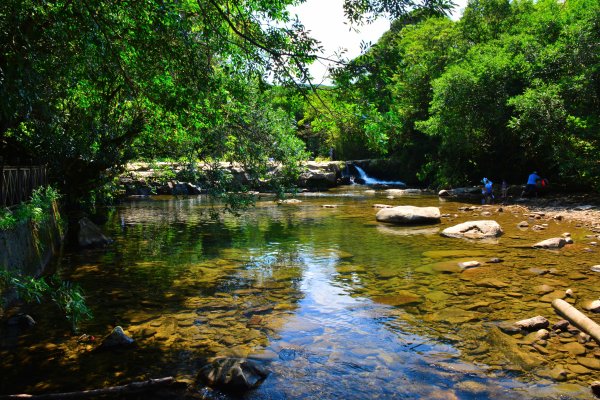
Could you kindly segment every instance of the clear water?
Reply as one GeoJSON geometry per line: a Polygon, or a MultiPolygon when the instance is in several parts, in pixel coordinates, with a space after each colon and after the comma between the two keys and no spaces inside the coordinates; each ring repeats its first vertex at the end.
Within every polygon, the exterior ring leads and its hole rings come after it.
{"type": "Polygon", "coordinates": [[[418,196],[388,198],[388,194],[355,186],[298,197],[302,203],[277,205],[271,198],[261,198],[256,207],[237,216],[210,217],[211,204],[204,196],[184,199],[164,198],[126,203],[118,207],[104,229],[116,242],[106,249],[66,251],[56,263],[62,276],[83,285],[96,319],[81,326],[81,332],[100,338],[118,324],[137,341],[137,348],[115,352],[92,352],[93,343],[79,342],[53,308],[44,309],[35,329],[25,333],[3,332],[0,393],[67,391],[128,383],[132,381],[169,376],[194,383],[198,369],[212,356],[249,357],[265,364],[271,373],[260,388],[245,395],[246,399],[373,399],[418,398],[436,399],[590,398],[589,385],[599,371],[578,369],[580,357],[594,359],[599,346],[588,342],[584,354],[574,355],[562,348],[577,338],[554,336],[538,351],[524,335],[510,336],[499,331],[496,324],[542,315],[553,323],[559,319],[549,302],[570,287],[576,294],[575,305],[598,296],[600,277],[588,269],[600,261],[586,230],[570,222],[529,219],[530,225],[548,223],[546,230],[520,229],[516,224],[527,218],[518,207],[498,212],[499,206],[460,212],[463,203],[443,202],[436,197],[418,196]],[[376,204],[438,206],[445,216],[439,225],[407,228],[377,223],[376,204]],[[479,242],[442,238],[438,232],[444,227],[475,219],[496,219],[506,232],[498,241],[479,242]],[[560,235],[569,230],[576,243],[557,251],[534,250],[530,246],[537,241],[560,235]],[[460,272],[458,261],[479,260],[483,266],[460,272]],[[566,381],[557,383],[551,372],[558,367],[567,371],[566,381]],[[484,263],[495,256],[505,261],[497,264],[484,263]]]}

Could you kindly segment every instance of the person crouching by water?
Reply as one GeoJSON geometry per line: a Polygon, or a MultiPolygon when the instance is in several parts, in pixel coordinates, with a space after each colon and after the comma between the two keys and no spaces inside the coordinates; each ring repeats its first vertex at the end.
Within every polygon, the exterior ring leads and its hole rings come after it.
{"type": "Polygon", "coordinates": [[[541,178],[537,173],[535,170],[534,172],[529,175],[525,188],[521,195],[521,197],[525,196],[534,195],[537,197],[537,187],[538,183],[541,179],[541,178]]]}
{"type": "Polygon", "coordinates": [[[502,180],[501,189],[501,193],[502,201],[505,202],[507,201],[508,197],[508,184],[506,180],[504,179],[502,180]]]}
{"type": "Polygon", "coordinates": [[[494,199],[493,192],[493,182],[484,177],[482,181],[483,185],[482,192],[483,199],[482,200],[482,204],[492,204],[494,199]]]}

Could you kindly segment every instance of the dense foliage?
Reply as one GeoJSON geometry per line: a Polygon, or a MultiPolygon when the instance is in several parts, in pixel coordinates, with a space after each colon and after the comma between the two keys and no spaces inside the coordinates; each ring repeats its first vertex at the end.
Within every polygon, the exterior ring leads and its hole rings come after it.
{"type": "Polygon", "coordinates": [[[47,187],[41,187],[33,191],[31,197],[30,201],[22,203],[12,209],[0,209],[0,230],[7,230],[15,228],[18,225],[24,223],[30,223],[34,228],[54,217],[55,222],[60,229],[62,222],[56,208],[60,195],[55,188],[49,186],[47,187]]]}
{"type": "Polygon", "coordinates": [[[573,185],[600,188],[600,165],[597,160],[600,119],[600,11],[599,0],[471,0],[461,20],[454,23],[446,16],[453,5],[449,0],[344,0],[344,9],[349,20],[360,24],[384,13],[394,20],[391,28],[371,50],[336,71],[334,86],[314,91],[305,66],[315,60],[319,45],[286,10],[293,0],[250,0],[246,2],[205,0],[166,1],[62,0],[6,0],[0,3],[0,149],[5,162],[18,156],[49,164],[68,199],[89,196],[131,159],[182,159],[214,165],[216,174],[206,177],[217,193],[246,190],[223,177],[218,168],[222,161],[239,162],[257,180],[266,178],[268,160],[280,161],[285,172],[275,187],[280,190],[295,179],[305,146],[313,156],[344,158],[392,157],[405,166],[399,177],[411,183],[462,184],[478,181],[482,175],[518,183],[529,170],[536,169],[546,176],[573,185]]]}
{"type": "Polygon", "coordinates": [[[343,158],[390,156],[400,159],[406,169],[398,173],[408,181],[443,184],[476,183],[483,175],[519,183],[533,169],[573,187],[600,189],[600,164],[597,157],[600,143],[600,3],[596,0],[577,0],[566,2],[551,0],[470,0],[461,20],[454,22],[442,16],[413,13],[394,22],[391,28],[372,49],[336,74],[338,90],[325,92],[328,106],[337,112],[312,119],[312,129],[330,140],[343,158]]]}
{"type": "MultiPolygon", "coordinates": [[[[319,45],[286,10],[295,0],[217,1],[213,0],[151,1],[92,0],[83,2],[67,0],[7,0],[0,3],[0,147],[6,163],[19,157],[49,164],[68,197],[79,198],[95,190],[130,159],[166,157],[205,161],[217,166],[219,161],[238,161],[258,179],[263,174],[267,160],[280,161],[287,176],[296,174],[294,166],[303,156],[303,143],[295,137],[295,122],[290,114],[271,106],[266,90],[273,84],[296,87],[304,92],[310,84],[305,64],[315,60],[319,45]]],[[[428,9],[449,3],[445,0],[415,2],[411,0],[361,1],[346,0],[347,16],[356,22],[384,13],[400,14],[407,5],[428,9]]]]}

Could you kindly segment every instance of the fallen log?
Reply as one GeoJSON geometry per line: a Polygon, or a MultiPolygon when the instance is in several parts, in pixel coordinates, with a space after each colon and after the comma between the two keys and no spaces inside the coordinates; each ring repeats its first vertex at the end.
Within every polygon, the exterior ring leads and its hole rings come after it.
{"type": "Polygon", "coordinates": [[[581,312],[562,299],[556,299],[552,301],[552,306],[564,316],[567,320],[592,337],[596,342],[600,344],[600,326],[581,312]]]}
{"type": "Polygon", "coordinates": [[[137,393],[177,384],[181,384],[176,381],[173,377],[166,377],[164,378],[150,379],[146,381],[133,382],[126,385],[87,390],[72,392],[41,394],[37,395],[25,394],[0,395],[0,400],[26,399],[33,400],[77,399],[92,398],[102,396],[109,396],[124,395],[137,393]]]}

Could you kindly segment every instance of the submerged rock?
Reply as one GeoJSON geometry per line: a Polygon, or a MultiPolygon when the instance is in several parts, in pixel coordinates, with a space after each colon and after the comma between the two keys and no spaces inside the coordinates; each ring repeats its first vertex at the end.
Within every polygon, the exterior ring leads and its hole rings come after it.
{"type": "Polygon", "coordinates": [[[103,234],[99,227],[97,226],[85,216],[79,220],[79,225],[78,240],[79,246],[83,247],[96,246],[103,246],[111,243],[113,241],[103,234]]]}
{"type": "Polygon", "coordinates": [[[478,239],[491,238],[500,236],[503,232],[499,224],[493,220],[481,220],[479,221],[469,221],[444,229],[441,233],[442,236],[454,238],[461,238],[478,239]]]}
{"type": "Polygon", "coordinates": [[[209,386],[218,388],[224,391],[240,393],[256,388],[267,378],[268,372],[262,366],[255,362],[244,358],[217,358],[211,363],[204,366],[200,371],[198,377],[200,380],[209,386]]]}
{"type": "Polygon", "coordinates": [[[431,224],[440,222],[441,215],[439,208],[435,207],[396,206],[398,207],[387,208],[381,209],[376,215],[377,221],[390,223],[411,225],[420,224],[431,224]]]}
{"type": "Polygon", "coordinates": [[[383,209],[388,208],[392,208],[395,206],[384,204],[373,204],[373,208],[383,209]]]}

